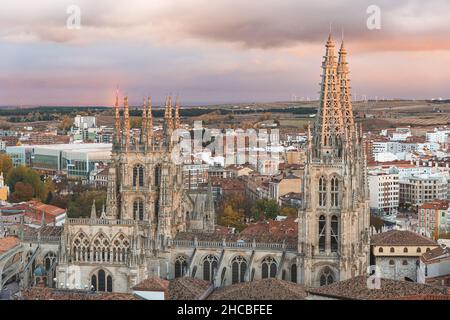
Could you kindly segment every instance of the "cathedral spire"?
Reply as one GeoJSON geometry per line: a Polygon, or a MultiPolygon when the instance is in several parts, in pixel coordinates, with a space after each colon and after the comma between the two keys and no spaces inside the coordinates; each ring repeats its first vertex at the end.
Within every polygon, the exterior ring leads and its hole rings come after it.
{"type": "Polygon", "coordinates": [[[337,71],[338,75],[340,91],[340,101],[343,119],[344,129],[349,131],[350,135],[353,134],[355,129],[354,124],[354,120],[353,116],[351,96],[350,89],[350,84],[348,64],[346,60],[347,52],[344,46],[344,40],[342,40],[341,46],[339,51],[339,55],[337,71]]]}
{"type": "Polygon", "coordinates": [[[179,102],[179,98],[177,95],[176,99],[175,116],[175,129],[178,129],[180,126],[180,118],[179,109],[180,107],[179,102]]]}
{"type": "Polygon", "coordinates": [[[115,123],[115,141],[114,141],[116,145],[120,145],[121,141],[121,129],[120,116],[119,103],[118,90],[116,90],[115,105],[114,104],[115,123]]]}
{"type": "Polygon", "coordinates": [[[326,45],[326,50],[324,58],[323,56],[322,69],[323,69],[322,76],[320,96],[320,102],[316,118],[314,129],[314,142],[317,147],[322,150],[321,153],[329,154],[330,151],[339,147],[339,145],[343,131],[343,123],[342,114],[339,97],[339,84],[337,74],[337,65],[334,51],[335,45],[330,32],[326,45]]]}
{"type": "Polygon", "coordinates": [[[129,111],[128,98],[126,97],[124,97],[124,127],[125,135],[124,133],[125,144],[125,148],[128,149],[130,141],[130,126],[129,111]]]}
{"type": "Polygon", "coordinates": [[[96,219],[97,218],[96,209],[95,203],[95,199],[94,198],[91,209],[91,214],[90,218],[92,219],[96,219]]]}
{"type": "Polygon", "coordinates": [[[147,140],[148,145],[152,144],[153,131],[152,112],[151,97],[148,97],[147,100],[147,126],[146,124],[147,132],[147,140]]]}
{"type": "Polygon", "coordinates": [[[142,118],[141,129],[141,144],[147,145],[147,113],[146,104],[146,100],[144,97],[143,104],[142,118]]]}

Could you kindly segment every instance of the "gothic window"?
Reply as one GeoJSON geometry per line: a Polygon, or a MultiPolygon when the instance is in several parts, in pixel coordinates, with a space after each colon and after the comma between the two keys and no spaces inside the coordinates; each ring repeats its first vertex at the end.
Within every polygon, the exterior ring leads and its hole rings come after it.
{"type": "Polygon", "coordinates": [[[246,259],[241,256],[236,256],[232,261],[232,284],[243,282],[245,281],[245,275],[247,268],[247,263],[246,259]]]}
{"type": "Polygon", "coordinates": [[[144,217],[144,207],[143,200],[139,198],[135,200],[133,204],[133,219],[142,221],[144,217]]]}
{"type": "Polygon", "coordinates": [[[162,166],[158,165],[156,167],[155,165],[154,174],[154,180],[155,186],[159,187],[161,180],[161,167],[162,166]]]}
{"type": "Polygon", "coordinates": [[[130,243],[128,239],[125,235],[121,233],[115,237],[113,241],[112,256],[111,258],[112,262],[119,263],[125,263],[127,260],[128,252],[130,248],[130,243]]]}
{"type": "Polygon", "coordinates": [[[204,258],[203,265],[203,280],[211,282],[215,279],[214,278],[215,273],[218,266],[218,260],[215,256],[211,255],[209,255],[204,258]]]}
{"type": "Polygon", "coordinates": [[[295,264],[294,263],[291,267],[291,281],[295,283],[297,283],[297,265],[295,264]]]}
{"type": "Polygon", "coordinates": [[[73,241],[73,249],[72,256],[74,261],[88,261],[89,259],[89,251],[90,243],[88,238],[83,232],[79,232],[75,237],[73,241]]]}
{"type": "Polygon", "coordinates": [[[334,207],[338,207],[339,205],[339,182],[337,177],[333,177],[331,180],[331,206],[334,207]]]}
{"type": "Polygon", "coordinates": [[[395,261],[391,259],[390,261],[389,259],[389,265],[395,265],[395,261]]]}
{"type": "Polygon", "coordinates": [[[325,250],[325,246],[326,240],[325,242],[326,234],[326,223],[325,216],[321,215],[319,218],[319,250],[320,252],[324,252],[325,250]]]}
{"type": "Polygon", "coordinates": [[[107,237],[104,233],[99,233],[94,239],[92,245],[93,249],[92,256],[92,260],[96,262],[109,262],[111,258],[110,249],[110,243],[107,237]]]}
{"type": "Polygon", "coordinates": [[[139,164],[133,167],[133,186],[144,186],[144,169],[142,165],[140,164],[139,164]]]}
{"type": "Polygon", "coordinates": [[[187,258],[184,256],[178,256],[175,261],[175,278],[182,277],[187,273],[188,264],[187,263],[187,258]]]}
{"type": "Polygon", "coordinates": [[[326,190],[327,186],[326,185],[326,181],[325,177],[321,176],[319,180],[319,206],[323,207],[326,206],[326,190]]]}
{"type": "Polygon", "coordinates": [[[97,272],[91,275],[91,284],[92,288],[94,291],[105,292],[112,292],[112,285],[113,287],[112,281],[112,277],[111,275],[106,273],[104,269],[99,269],[97,272]]]}
{"type": "Polygon", "coordinates": [[[45,255],[44,260],[45,268],[48,272],[51,269],[54,264],[56,260],[56,254],[53,252],[49,252],[45,255]]]}
{"type": "Polygon", "coordinates": [[[320,276],[320,286],[323,286],[332,284],[334,282],[334,278],[333,273],[330,268],[326,267],[325,267],[322,272],[320,276]]]}
{"type": "Polygon", "coordinates": [[[332,252],[336,252],[338,251],[339,235],[338,220],[337,216],[333,215],[331,219],[331,250],[332,252]]]}
{"type": "Polygon", "coordinates": [[[379,253],[383,253],[383,249],[381,246],[378,251],[379,253]]]}
{"type": "Polygon", "coordinates": [[[267,256],[262,262],[262,279],[269,278],[274,278],[276,277],[277,269],[277,264],[274,258],[267,256]]]}

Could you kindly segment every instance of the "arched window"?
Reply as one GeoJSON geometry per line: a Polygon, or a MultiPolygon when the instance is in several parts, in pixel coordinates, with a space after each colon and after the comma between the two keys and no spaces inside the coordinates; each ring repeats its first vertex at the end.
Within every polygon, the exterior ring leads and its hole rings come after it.
{"type": "Polygon", "coordinates": [[[91,275],[91,284],[92,288],[94,291],[105,292],[112,292],[113,290],[113,284],[112,277],[111,275],[106,273],[104,269],[99,269],[97,272],[91,275]]]}
{"type": "Polygon", "coordinates": [[[333,273],[329,267],[325,267],[322,272],[320,276],[320,286],[323,286],[332,284],[334,282],[334,278],[333,273]]]}
{"type": "Polygon", "coordinates": [[[245,281],[245,275],[247,268],[247,263],[246,259],[241,256],[236,256],[232,261],[232,284],[243,282],[245,281]]]}
{"type": "Polygon", "coordinates": [[[331,250],[332,252],[336,252],[338,251],[339,235],[338,220],[337,216],[333,215],[331,219],[331,250]]]}
{"type": "Polygon", "coordinates": [[[389,265],[395,265],[395,261],[392,259],[390,260],[389,261],[389,265]]]}
{"type": "Polygon", "coordinates": [[[140,164],[139,164],[133,167],[133,186],[144,186],[144,169],[142,165],[140,164]]]}
{"type": "Polygon", "coordinates": [[[175,261],[175,278],[182,277],[187,273],[188,264],[187,263],[187,259],[186,257],[181,255],[182,256],[178,256],[175,261]]]}
{"type": "Polygon", "coordinates": [[[204,258],[203,265],[203,280],[211,282],[215,279],[214,278],[215,273],[218,266],[218,260],[215,256],[211,255],[209,255],[204,258]]]}
{"type": "Polygon", "coordinates": [[[297,283],[297,265],[295,264],[294,263],[291,267],[291,281],[295,283],[297,283]]]}
{"type": "Polygon", "coordinates": [[[133,219],[135,220],[139,219],[137,220],[143,221],[144,217],[144,206],[143,201],[140,197],[133,202],[133,219]]]}
{"type": "Polygon", "coordinates": [[[319,218],[319,250],[320,252],[324,252],[325,250],[325,246],[326,240],[325,242],[326,234],[326,223],[325,216],[321,215],[319,218]]]}
{"type": "Polygon", "coordinates": [[[44,262],[46,271],[49,271],[53,266],[56,261],[56,254],[53,252],[49,252],[45,255],[44,260],[44,262]]]}
{"type": "Polygon", "coordinates": [[[407,260],[403,260],[402,263],[402,265],[408,265],[408,264],[407,260]]]}
{"type": "Polygon", "coordinates": [[[337,177],[333,177],[331,180],[331,206],[334,207],[338,207],[339,205],[339,182],[337,177]]]}
{"type": "Polygon", "coordinates": [[[429,252],[430,250],[430,248],[426,248],[426,252],[429,252]]]}
{"type": "Polygon", "coordinates": [[[421,253],[421,249],[419,246],[416,251],[417,253],[421,253]]]}
{"type": "Polygon", "coordinates": [[[100,233],[94,238],[92,246],[93,248],[92,256],[93,255],[92,260],[98,262],[109,262],[111,258],[110,253],[110,244],[109,240],[105,234],[103,233],[100,233]]]}
{"type": "Polygon", "coordinates": [[[262,262],[262,279],[269,278],[275,278],[277,273],[277,264],[274,258],[267,256],[262,262]]]}
{"type": "Polygon", "coordinates": [[[390,249],[391,254],[392,253],[396,252],[395,251],[395,250],[392,246],[390,249]]]}
{"type": "Polygon", "coordinates": [[[73,241],[73,249],[72,256],[74,261],[89,261],[90,257],[90,242],[87,236],[82,232],[79,232],[75,237],[73,241]]]}
{"type": "Polygon", "coordinates": [[[161,165],[156,165],[154,171],[154,185],[158,187],[160,185],[161,179],[161,165]]]}
{"type": "Polygon", "coordinates": [[[408,249],[406,246],[403,250],[404,253],[408,253],[408,249]]]}
{"type": "Polygon", "coordinates": [[[130,243],[128,239],[124,234],[120,233],[113,240],[113,244],[111,261],[115,263],[127,263],[128,253],[130,249],[130,243]]]}
{"type": "Polygon", "coordinates": [[[381,246],[378,250],[379,253],[383,253],[383,249],[381,246]]]}
{"type": "Polygon", "coordinates": [[[326,185],[326,181],[325,177],[321,176],[319,180],[319,206],[323,207],[326,206],[326,190],[327,186],[326,185]]]}

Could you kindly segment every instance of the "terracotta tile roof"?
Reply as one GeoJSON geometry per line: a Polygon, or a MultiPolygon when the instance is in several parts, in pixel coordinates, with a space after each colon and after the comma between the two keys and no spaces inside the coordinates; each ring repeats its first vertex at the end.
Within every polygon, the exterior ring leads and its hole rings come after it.
{"type": "Polygon", "coordinates": [[[446,210],[449,206],[449,201],[447,200],[433,200],[435,201],[428,202],[423,204],[419,206],[419,209],[435,209],[446,210]]]}
{"type": "Polygon", "coordinates": [[[295,237],[298,233],[298,225],[297,221],[295,217],[288,217],[284,220],[280,221],[271,220],[253,223],[246,227],[240,234],[242,236],[247,236],[266,235],[268,234],[276,236],[282,236],[287,235],[295,237]]]}
{"type": "Polygon", "coordinates": [[[132,294],[122,293],[116,293],[96,292],[94,293],[82,290],[72,290],[62,289],[44,288],[35,287],[31,288],[28,288],[22,291],[22,299],[25,300],[141,300],[141,299],[132,294]]]}
{"type": "Polygon", "coordinates": [[[427,294],[419,294],[418,295],[414,295],[399,297],[391,299],[393,300],[450,300],[450,294],[445,295],[427,294]]]}
{"type": "Polygon", "coordinates": [[[399,230],[389,230],[389,231],[373,235],[371,238],[371,245],[391,245],[395,246],[412,245],[437,246],[438,244],[432,240],[416,233],[411,231],[399,230]]]}
{"type": "Polygon", "coordinates": [[[61,236],[63,231],[63,227],[61,226],[45,226],[38,228],[33,228],[25,226],[24,227],[24,234],[28,236],[30,236],[37,235],[40,230],[41,236],[61,236]]]}
{"type": "Polygon", "coordinates": [[[412,282],[387,279],[381,279],[380,289],[374,289],[368,288],[367,281],[369,276],[363,275],[329,285],[316,288],[307,289],[308,293],[316,295],[345,299],[370,300],[391,299],[404,296],[419,295],[446,295],[448,290],[444,287],[430,285],[412,282]]]}
{"type": "Polygon", "coordinates": [[[15,237],[9,236],[10,237],[0,238],[0,254],[4,253],[10,250],[20,243],[19,239],[15,237]]]}
{"type": "Polygon", "coordinates": [[[162,291],[167,292],[169,287],[169,281],[156,277],[152,277],[146,279],[135,286],[131,289],[138,291],[162,291]]]}
{"type": "MultiPolygon", "coordinates": [[[[449,248],[440,246],[438,247],[433,249],[429,251],[422,254],[421,259],[424,263],[432,263],[434,259],[435,260],[440,257],[445,258],[449,258],[450,256],[450,252],[449,248]]],[[[439,261],[435,261],[433,262],[437,262],[439,261]]]]}
{"type": "Polygon", "coordinates": [[[46,216],[51,215],[49,216],[55,217],[61,214],[65,213],[66,210],[52,205],[42,203],[38,201],[31,200],[26,203],[29,204],[31,208],[37,211],[44,212],[45,212],[46,216]]]}
{"type": "Polygon", "coordinates": [[[207,290],[211,284],[206,281],[194,278],[186,277],[180,277],[182,278],[177,278],[169,282],[169,295],[168,300],[196,300],[200,298],[207,290]]]}
{"type": "Polygon", "coordinates": [[[308,295],[304,287],[294,283],[277,279],[265,279],[248,282],[245,282],[217,289],[208,297],[208,300],[303,300],[308,295]]]}

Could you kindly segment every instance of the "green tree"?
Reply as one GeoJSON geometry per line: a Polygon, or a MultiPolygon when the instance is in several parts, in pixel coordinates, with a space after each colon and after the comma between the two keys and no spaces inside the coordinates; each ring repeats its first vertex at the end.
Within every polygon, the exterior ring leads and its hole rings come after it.
{"type": "Polygon", "coordinates": [[[97,213],[101,212],[102,205],[106,203],[106,191],[85,191],[78,194],[75,194],[69,202],[67,206],[68,216],[73,218],[84,217],[90,217],[91,207],[94,200],[95,199],[97,213]]]}
{"type": "Polygon", "coordinates": [[[230,227],[240,227],[242,223],[243,216],[244,216],[242,212],[239,211],[234,209],[231,205],[225,205],[223,211],[220,215],[219,213],[218,221],[220,225],[230,227]]]}
{"type": "Polygon", "coordinates": [[[258,199],[254,204],[251,210],[251,214],[252,216],[255,220],[272,219],[276,218],[276,217],[279,213],[279,208],[277,202],[273,199],[258,199]]]}
{"type": "Polygon", "coordinates": [[[0,172],[2,172],[5,178],[7,176],[8,172],[12,169],[13,165],[11,158],[6,154],[0,154],[0,172]]]}

